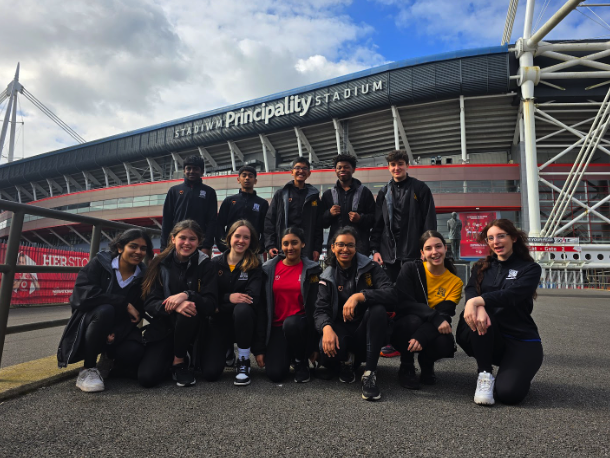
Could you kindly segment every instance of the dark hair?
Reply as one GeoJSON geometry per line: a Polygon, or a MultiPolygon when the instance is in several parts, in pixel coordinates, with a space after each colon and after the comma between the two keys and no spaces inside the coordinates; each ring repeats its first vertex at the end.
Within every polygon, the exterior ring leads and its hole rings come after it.
{"type": "MultiPolygon", "coordinates": [[[[473,266],[478,267],[478,273],[476,281],[476,291],[481,295],[481,284],[483,280],[484,273],[490,266],[491,261],[497,257],[489,245],[486,240],[489,229],[493,227],[497,227],[505,231],[511,239],[515,238],[516,240],[513,244],[513,254],[526,261],[535,262],[529,251],[528,238],[525,232],[516,228],[513,222],[507,219],[495,219],[486,225],[477,238],[477,242],[487,245],[488,249],[488,255],[484,258],[479,259],[473,266]]],[[[534,300],[537,296],[536,291],[533,296],[534,300]]]]}
{"type": "Polygon", "coordinates": [[[201,228],[197,222],[193,220],[187,219],[176,224],[170,233],[168,240],[168,244],[164,251],[155,257],[150,264],[146,272],[142,285],[142,298],[145,298],[150,292],[155,282],[159,279],[160,273],[160,263],[171,254],[175,247],[175,245],[172,241],[172,237],[174,237],[183,230],[190,230],[198,237],[200,247],[204,240],[204,234],[201,228]]]}
{"type": "Polygon", "coordinates": [[[257,175],[257,172],[255,168],[251,166],[242,166],[238,171],[238,176],[239,176],[244,172],[249,172],[253,174],[256,179],[257,175]]]}
{"type": "Polygon", "coordinates": [[[148,234],[144,230],[133,228],[135,229],[130,229],[118,234],[109,244],[109,248],[113,259],[119,255],[119,250],[124,248],[128,243],[141,237],[146,243],[146,261],[152,259],[154,255],[152,242],[148,234]]]}
{"type": "Polygon", "coordinates": [[[304,230],[300,228],[295,226],[292,226],[285,229],[284,230],[281,234],[280,241],[287,235],[292,234],[296,236],[300,239],[302,243],[306,243],[305,240],[305,235],[304,230]]]}
{"type": "Polygon", "coordinates": [[[226,234],[224,242],[230,249],[230,239],[239,227],[247,227],[250,232],[250,244],[244,255],[243,261],[240,269],[244,272],[251,270],[259,266],[260,261],[257,255],[259,250],[259,236],[253,225],[249,221],[241,219],[243,220],[238,220],[231,225],[226,234]]]}
{"type": "Polygon", "coordinates": [[[311,166],[311,165],[308,159],[300,156],[293,160],[292,163],[291,167],[295,167],[296,165],[300,163],[305,164],[309,169],[311,166]]]}
{"type": "MultiPolygon", "coordinates": [[[[419,240],[420,251],[423,251],[424,246],[427,240],[431,238],[439,238],[445,247],[447,245],[445,240],[441,233],[435,230],[426,230],[422,235],[419,240]]],[[[457,275],[457,270],[454,265],[451,259],[450,259],[445,255],[444,261],[444,265],[446,269],[450,271],[452,274],[457,275]]]]}
{"type": "Polygon", "coordinates": [[[397,161],[404,160],[407,165],[409,164],[409,160],[407,152],[404,150],[393,150],[386,156],[386,160],[388,163],[397,161]]]}
{"type": "MultiPolygon", "coordinates": [[[[336,241],[339,236],[344,235],[350,235],[354,237],[356,245],[358,245],[359,238],[356,229],[350,226],[344,226],[335,232],[332,238],[329,242],[329,247],[331,247],[336,241]]],[[[336,257],[332,249],[329,249],[327,253],[327,264],[333,267],[336,267],[337,263],[336,257]]],[[[355,255],[357,255],[357,251],[355,255]]]]}
{"type": "Polygon", "coordinates": [[[187,165],[196,166],[200,168],[203,173],[205,166],[203,159],[199,156],[193,155],[186,158],[183,163],[183,166],[186,167],[187,165]]]}
{"type": "Polygon", "coordinates": [[[336,168],[338,162],[348,162],[355,170],[357,161],[355,157],[351,155],[344,154],[340,154],[336,156],[335,156],[333,160],[334,167],[336,168]]]}

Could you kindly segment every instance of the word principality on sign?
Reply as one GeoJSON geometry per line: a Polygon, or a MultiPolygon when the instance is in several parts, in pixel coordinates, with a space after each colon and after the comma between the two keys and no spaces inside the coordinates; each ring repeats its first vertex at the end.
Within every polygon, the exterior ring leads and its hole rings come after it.
{"type": "Polygon", "coordinates": [[[322,94],[310,95],[292,95],[273,102],[265,102],[259,105],[225,113],[222,117],[212,117],[204,119],[198,124],[182,128],[176,129],[174,133],[174,138],[178,138],[213,130],[224,127],[228,128],[245,125],[254,122],[262,122],[267,125],[273,117],[279,117],[296,113],[300,116],[306,116],[312,107],[366,95],[383,89],[383,79],[370,83],[363,83],[333,91],[332,89],[322,94]]]}

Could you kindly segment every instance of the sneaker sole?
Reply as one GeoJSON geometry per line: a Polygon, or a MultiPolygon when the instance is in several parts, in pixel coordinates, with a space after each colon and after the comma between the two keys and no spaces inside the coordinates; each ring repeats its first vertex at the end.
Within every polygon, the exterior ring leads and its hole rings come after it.
{"type": "Polygon", "coordinates": [[[306,383],[310,382],[311,378],[312,377],[305,379],[307,380],[298,381],[296,378],[294,379],[295,383],[306,383]]]}
{"type": "Polygon", "coordinates": [[[381,399],[381,394],[377,395],[379,396],[373,397],[365,397],[363,394],[361,398],[367,401],[376,401],[380,399],[381,399]]]}
{"type": "Polygon", "coordinates": [[[486,398],[484,399],[475,397],[474,400],[474,402],[478,405],[491,406],[495,404],[495,400],[494,399],[490,399],[492,400],[486,398]]]}
{"type": "Polygon", "coordinates": [[[251,384],[251,380],[243,381],[243,382],[234,380],[234,385],[237,386],[246,386],[251,384]]]}
{"type": "Polygon", "coordinates": [[[105,387],[99,387],[89,388],[77,385],[77,389],[78,387],[81,391],[90,393],[97,392],[101,392],[105,390],[105,387]]]}
{"type": "Polygon", "coordinates": [[[356,377],[354,376],[355,377],[351,380],[344,380],[340,378],[339,377],[340,382],[347,384],[350,384],[355,382],[356,381],[356,377]]]}
{"type": "Polygon", "coordinates": [[[187,387],[194,386],[196,384],[196,380],[191,383],[184,383],[176,382],[176,385],[180,387],[187,387]]]}
{"type": "Polygon", "coordinates": [[[395,357],[400,356],[400,352],[396,351],[397,352],[388,353],[384,354],[382,351],[380,354],[381,357],[390,358],[391,358],[395,357]]]}

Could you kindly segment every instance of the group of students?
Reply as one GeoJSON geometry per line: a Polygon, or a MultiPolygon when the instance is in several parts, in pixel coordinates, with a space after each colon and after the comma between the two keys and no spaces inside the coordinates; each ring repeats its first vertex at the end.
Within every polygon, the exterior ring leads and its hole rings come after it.
{"type": "MultiPolygon", "coordinates": [[[[433,199],[422,182],[407,177],[404,158],[387,162],[393,178],[377,197],[375,217],[370,218],[355,211],[368,199],[358,182],[341,191],[347,161],[338,161],[338,186],[331,196],[333,204],[318,212],[312,204],[319,194],[304,183],[310,172],[299,158],[293,169],[294,181],[276,193],[265,218],[259,218],[262,207],[249,196],[244,207],[260,214],[254,224],[244,217],[231,223],[221,241],[226,250],[214,259],[205,253],[208,230],[189,218],[178,222],[170,229],[165,248],[151,260],[152,242],[146,233],[135,228],[120,234],[110,245],[110,251],[101,252],[79,273],[71,300],[73,315],[63,334],[58,351],[59,367],[84,360],[84,367],[77,379],[77,386],[85,392],[103,391],[106,375],[136,377],[145,388],[155,386],[171,374],[179,387],[196,384],[195,371],[208,381],[218,380],[227,365],[235,365],[235,386],[251,383],[250,354],[272,382],[285,381],[293,366],[295,383],[309,382],[312,370],[328,379],[337,374],[341,382],[353,383],[359,366],[363,364],[362,398],[374,401],[382,397],[377,383],[377,366],[382,346],[390,341],[402,355],[398,377],[401,385],[410,389],[437,382],[433,364],[439,359],[453,357],[456,348],[451,322],[464,287],[447,255],[444,237],[434,229],[421,230],[413,244],[414,227],[426,224],[420,213],[434,211],[433,199]],[[337,223],[328,244],[327,269],[321,271],[316,231],[304,231],[317,226],[316,214],[331,224],[338,215],[345,224],[337,223]],[[271,259],[261,265],[262,240],[255,224],[266,229],[264,240],[271,259]],[[379,238],[369,237],[364,227],[374,225],[381,221],[379,238]],[[300,225],[289,224],[297,216],[291,203],[298,202],[300,225]],[[419,353],[420,377],[415,370],[414,354],[419,353]],[[389,311],[392,315],[393,332],[388,336],[389,311]],[[138,328],[143,317],[148,324],[138,328]],[[232,352],[237,343],[237,358],[232,352]],[[280,234],[267,237],[274,230],[280,234]]],[[[456,330],[457,343],[477,361],[479,375],[474,399],[477,404],[516,403],[523,399],[542,361],[542,345],[531,313],[541,269],[529,255],[526,236],[509,221],[500,219],[488,224],[478,237],[489,245],[489,256],[476,263],[466,289],[466,304],[456,330]],[[495,379],[492,373],[492,365],[500,366],[495,379]]],[[[176,190],[173,206],[192,209],[203,190],[194,189],[192,196],[176,190]]],[[[255,184],[255,176],[244,177],[240,170],[240,180],[255,184]]],[[[228,215],[238,203],[238,197],[224,210],[228,215]]],[[[395,159],[403,152],[395,152],[387,159],[395,159]]]]}

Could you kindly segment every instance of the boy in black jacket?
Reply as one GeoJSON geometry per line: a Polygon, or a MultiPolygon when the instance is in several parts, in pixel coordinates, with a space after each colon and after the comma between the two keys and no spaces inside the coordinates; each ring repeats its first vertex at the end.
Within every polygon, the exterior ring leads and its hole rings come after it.
{"type": "Polygon", "coordinates": [[[305,233],[305,246],[303,250],[303,256],[317,262],[322,251],[323,235],[319,190],[313,186],[305,183],[311,174],[309,161],[302,156],[293,161],[292,175],[294,179],[275,193],[265,219],[265,246],[271,258],[275,257],[279,253],[280,241],[280,235],[287,227],[300,227],[305,233]]]}
{"type": "Polygon", "coordinates": [[[433,196],[429,188],[424,182],[408,176],[408,156],[404,150],[394,150],[386,157],[392,178],[379,192],[376,202],[375,222],[372,230],[370,244],[376,262],[384,266],[390,279],[395,282],[403,262],[420,258],[418,241],[420,236],[427,230],[437,230],[437,225],[435,207],[433,196]]]}
{"type": "Polygon", "coordinates": [[[356,168],[356,157],[349,155],[339,154],[333,160],[338,181],[334,187],[324,192],[322,198],[323,210],[322,223],[324,228],[330,227],[329,241],[341,227],[350,226],[357,230],[358,240],[358,252],[368,257],[370,251],[369,246],[370,230],[373,225],[375,216],[375,200],[371,191],[358,180],[352,176],[356,168]]]}
{"type": "Polygon", "coordinates": [[[264,228],[266,215],[269,208],[269,204],[266,199],[257,196],[254,187],[257,182],[257,170],[250,166],[244,166],[239,169],[237,180],[241,187],[239,193],[225,198],[220,208],[218,216],[217,224],[216,245],[221,252],[226,251],[227,247],[223,240],[226,236],[226,232],[234,222],[243,219],[249,221],[255,228],[259,236],[260,246],[264,246],[264,228]]]}
{"type": "Polygon", "coordinates": [[[172,229],[178,222],[189,219],[196,221],[204,232],[204,239],[201,249],[206,255],[211,256],[216,230],[217,208],[217,197],[214,189],[204,184],[201,179],[204,168],[204,160],[197,156],[190,156],[184,162],[184,182],[169,189],[164,203],[161,240],[161,252],[167,247],[169,235],[172,229]]]}

